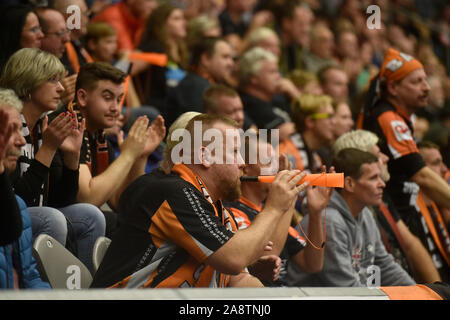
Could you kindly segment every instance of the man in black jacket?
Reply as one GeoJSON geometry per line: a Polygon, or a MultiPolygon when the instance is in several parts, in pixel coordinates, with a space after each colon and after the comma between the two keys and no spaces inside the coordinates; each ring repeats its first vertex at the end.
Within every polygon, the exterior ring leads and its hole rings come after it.
{"type": "Polygon", "coordinates": [[[220,38],[208,38],[197,42],[197,45],[193,48],[192,57],[191,70],[186,76],[177,86],[169,91],[166,107],[166,113],[164,116],[168,128],[178,116],[185,112],[192,111],[203,112],[202,107],[202,97],[204,92],[211,84],[218,83],[226,84],[231,77],[234,65],[232,47],[224,40],[220,38]]]}

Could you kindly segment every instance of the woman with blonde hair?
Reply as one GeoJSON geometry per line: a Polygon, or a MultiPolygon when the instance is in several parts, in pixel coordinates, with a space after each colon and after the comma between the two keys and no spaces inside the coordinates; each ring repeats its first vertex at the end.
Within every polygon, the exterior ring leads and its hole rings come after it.
{"type": "Polygon", "coordinates": [[[6,64],[0,79],[0,86],[14,90],[23,103],[21,118],[23,127],[21,131],[27,143],[22,147],[16,170],[12,174],[12,183],[16,193],[27,203],[32,220],[34,238],[41,233],[47,233],[63,244],[74,245],[71,249],[89,269],[93,271],[92,262],[92,251],[96,239],[105,234],[105,218],[98,208],[89,204],[76,204],[78,190],[79,160],[85,122],[79,123],[74,112],[63,112],[56,116],[52,113],[50,122],[47,114],[57,109],[64,88],[61,83],[65,73],[65,68],[56,56],[36,48],[24,48],[13,54],[6,64]],[[72,228],[77,240],[67,242],[68,226],[72,228]]]}

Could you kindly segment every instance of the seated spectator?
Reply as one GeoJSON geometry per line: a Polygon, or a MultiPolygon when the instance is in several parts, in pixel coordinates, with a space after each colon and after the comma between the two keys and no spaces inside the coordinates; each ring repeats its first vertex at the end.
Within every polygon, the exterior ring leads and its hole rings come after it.
{"type": "Polygon", "coordinates": [[[193,287],[261,286],[261,282],[243,270],[260,258],[268,244],[273,232],[273,226],[286,214],[290,214],[288,208],[305,185],[297,186],[297,182],[304,176],[297,171],[283,171],[277,175],[266,201],[265,209],[259,213],[252,226],[244,230],[237,230],[233,217],[222,205],[222,200],[235,201],[240,195],[240,171],[243,166],[239,151],[239,137],[236,123],[226,118],[207,115],[200,115],[190,120],[186,128],[192,138],[194,134],[195,121],[201,121],[201,137],[209,129],[215,129],[223,135],[230,134],[237,143],[230,145],[223,144],[217,147],[223,151],[221,161],[228,157],[234,160],[232,164],[220,164],[212,161],[207,141],[200,141],[198,149],[184,150],[189,161],[173,165],[170,175],[158,170],[135,180],[127,189],[120,200],[119,211],[124,218],[94,278],[92,287],[136,288],[193,287]],[[199,155],[200,164],[196,164],[192,156],[199,155]],[[141,258],[146,251],[146,259],[141,258]]]}
{"type": "MultiPolygon", "coordinates": [[[[332,104],[334,111],[334,126],[332,127],[333,135],[334,135],[333,142],[343,134],[352,130],[354,123],[352,113],[348,104],[344,101],[339,101],[333,100],[332,104]]],[[[327,166],[331,166],[331,160],[332,156],[331,145],[326,145],[317,150],[317,151],[321,158],[327,166]]]]}
{"type": "Polygon", "coordinates": [[[428,76],[428,82],[430,86],[429,103],[425,107],[417,111],[417,116],[425,118],[431,124],[440,120],[440,116],[445,104],[444,86],[440,78],[436,76],[428,76]]]}
{"type": "Polygon", "coordinates": [[[222,32],[222,36],[228,41],[237,52],[242,52],[245,45],[245,39],[251,31],[267,24],[273,20],[273,13],[261,7],[257,1],[249,1],[227,0],[224,8],[218,16],[222,32]]]}
{"type": "Polygon", "coordinates": [[[324,67],[328,65],[337,65],[337,61],[334,57],[334,35],[332,31],[326,25],[321,23],[317,23],[312,27],[311,32],[311,37],[310,50],[303,56],[303,60],[305,65],[305,70],[315,73],[324,67]]]}
{"type": "MultiPolygon", "coordinates": [[[[62,59],[66,52],[66,47],[70,40],[71,31],[67,29],[66,22],[62,13],[54,9],[46,7],[38,7],[36,10],[44,36],[41,42],[41,49],[54,55],[61,59],[62,59]]],[[[76,75],[72,72],[70,75],[60,80],[65,90],[61,95],[61,103],[64,105],[73,100],[74,96],[74,86],[76,79],[76,75]]]]}
{"type": "MultiPolygon", "coordinates": [[[[372,154],[355,149],[344,149],[332,160],[336,172],[344,172],[344,188],[334,190],[326,209],[326,234],[324,264],[321,272],[313,274],[306,274],[300,270],[294,269],[288,271],[288,283],[295,286],[368,287],[391,286],[405,286],[414,285],[415,283],[405,270],[401,268],[387,252],[381,240],[380,234],[372,215],[367,206],[379,205],[382,200],[383,189],[385,185],[381,177],[381,169],[378,162],[378,158],[372,154]]],[[[306,229],[309,219],[309,215],[305,215],[300,224],[306,229]]],[[[321,218],[325,221],[325,209],[321,218]]]]}
{"type": "Polygon", "coordinates": [[[188,54],[186,42],[187,31],[186,28],[186,22],[182,9],[168,2],[163,2],[157,8],[153,10],[149,17],[140,43],[138,49],[144,52],[165,54],[169,57],[166,66],[147,65],[145,70],[133,78],[136,89],[143,104],[155,107],[162,113],[167,95],[167,87],[175,87],[184,77],[186,73],[188,62],[188,54]]]}
{"type": "Polygon", "coordinates": [[[332,97],[334,100],[348,102],[349,92],[349,82],[348,77],[344,70],[337,66],[326,66],[318,71],[318,77],[324,93],[332,97]]]}
{"type": "MultiPolygon", "coordinates": [[[[70,41],[65,43],[65,51],[61,59],[69,75],[72,75],[79,72],[80,66],[90,62],[94,62],[92,58],[85,48],[83,41],[87,31],[87,26],[89,21],[88,14],[88,9],[85,0],[55,0],[54,8],[62,14],[65,21],[70,21],[72,13],[67,10],[70,6],[77,6],[79,9],[79,26],[70,30],[70,41]]],[[[72,91],[74,97],[74,85],[72,91]]]]}
{"type": "MultiPolygon", "coordinates": [[[[240,94],[244,107],[246,113],[259,129],[279,129],[279,137],[281,142],[290,136],[290,134],[294,133],[295,129],[290,117],[289,102],[283,100],[281,106],[274,101],[278,90],[278,84],[284,80],[280,77],[277,57],[270,52],[258,47],[256,47],[244,53],[240,60],[239,73],[239,80],[240,94]]],[[[297,94],[294,94],[290,99],[295,99],[297,94]]]]}
{"type": "Polygon", "coordinates": [[[315,73],[313,73],[298,69],[294,70],[287,76],[298,89],[302,93],[316,94],[317,95],[324,94],[318,78],[315,73]]]}
{"type": "Polygon", "coordinates": [[[0,158],[2,202],[2,210],[0,226],[2,230],[0,233],[1,237],[0,246],[0,289],[47,289],[51,286],[46,282],[42,281],[39,272],[36,268],[36,262],[32,254],[33,239],[32,235],[31,220],[26,205],[22,199],[18,196],[14,197],[13,191],[6,177],[5,171],[9,172],[14,171],[21,148],[25,144],[25,140],[21,132],[22,123],[20,113],[22,109],[22,104],[13,91],[8,89],[0,89],[0,114],[3,116],[7,115],[7,123],[2,123],[1,129],[0,158]],[[9,128],[7,132],[3,132],[3,128],[9,128]]]}
{"type": "Polygon", "coordinates": [[[229,34],[235,34],[242,38],[243,38],[249,28],[252,21],[253,10],[256,4],[256,1],[248,1],[230,0],[226,0],[226,6],[219,16],[219,19],[222,31],[222,35],[225,36],[229,34]]]}
{"type": "Polygon", "coordinates": [[[266,50],[272,52],[279,59],[281,54],[280,49],[280,40],[278,36],[275,31],[267,27],[261,27],[256,29],[255,29],[250,32],[245,40],[246,42],[246,46],[243,50],[243,52],[247,51],[254,47],[260,47],[266,50]]]}
{"type": "Polygon", "coordinates": [[[41,42],[41,49],[48,52],[53,54],[60,59],[62,58],[66,50],[66,43],[70,41],[70,30],[68,30],[66,26],[66,22],[63,15],[58,11],[54,9],[45,7],[40,7],[36,9],[36,10],[42,30],[44,36],[41,42]]]}
{"type": "Polygon", "coordinates": [[[242,102],[238,93],[233,89],[224,85],[219,84],[210,86],[205,92],[204,91],[202,104],[203,110],[206,114],[215,114],[225,116],[237,122],[238,126],[246,131],[249,127],[249,124],[245,125],[244,122],[244,112],[242,102]]]}
{"type": "Polygon", "coordinates": [[[17,240],[22,232],[22,221],[20,211],[10,182],[5,167],[9,167],[8,162],[14,162],[15,164],[21,146],[25,144],[23,137],[20,130],[20,125],[16,127],[14,119],[16,114],[21,111],[22,105],[20,101],[12,90],[6,89],[0,89],[0,191],[2,207],[2,214],[0,214],[0,246],[8,245],[17,240]],[[18,145],[15,151],[9,149],[13,145],[18,145]]]}
{"type": "Polygon", "coordinates": [[[27,47],[32,48],[41,48],[41,41],[44,36],[42,32],[38,18],[36,14],[31,6],[12,6],[10,7],[2,7],[0,14],[0,46],[2,49],[0,52],[0,72],[1,72],[10,56],[19,49],[27,47]]]}
{"type": "Polygon", "coordinates": [[[204,92],[211,84],[218,83],[226,84],[231,77],[234,65],[232,48],[227,42],[220,38],[206,38],[196,44],[191,53],[191,62],[189,71],[185,78],[180,81],[176,87],[169,89],[164,118],[169,127],[177,117],[183,113],[189,111],[202,112],[202,97],[204,92]]]}
{"type": "Polygon", "coordinates": [[[284,141],[280,142],[279,149],[279,153],[285,153],[293,168],[301,170],[305,170],[309,173],[317,173],[321,171],[322,164],[322,160],[316,151],[320,148],[329,145],[334,141],[334,137],[332,129],[334,126],[334,111],[332,105],[332,101],[329,96],[304,94],[292,104],[292,117],[297,131],[291,135],[284,141]]]}
{"type": "Polygon", "coordinates": [[[16,169],[12,174],[12,181],[16,194],[22,198],[28,206],[31,217],[34,237],[42,233],[48,234],[66,246],[67,224],[72,228],[76,239],[72,249],[82,262],[92,271],[92,251],[96,239],[105,234],[105,218],[99,209],[87,203],[75,203],[78,190],[79,160],[84,127],[84,122],[79,124],[74,113],[62,113],[50,122],[44,113],[56,110],[64,89],[59,80],[64,77],[64,67],[57,57],[47,52],[34,48],[24,48],[13,54],[6,65],[0,81],[0,85],[14,90],[23,103],[21,118],[23,125],[22,133],[27,143],[21,148],[21,154],[16,169]]]}
{"type": "MultiPolygon", "coordinates": [[[[115,66],[123,71],[128,67],[129,63],[127,60],[125,55],[117,55],[117,35],[115,30],[110,24],[102,22],[88,24],[87,33],[84,39],[86,46],[86,48],[94,61],[106,62],[115,66]]],[[[130,77],[127,82],[126,96],[123,100],[123,106],[122,111],[124,122],[118,127],[126,133],[139,116],[146,115],[150,120],[154,120],[160,113],[156,108],[142,105],[135,88],[133,81],[132,82],[130,77]]],[[[116,134],[108,135],[108,137],[113,137],[121,130],[117,130],[116,134]]],[[[111,141],[117,145],[117,141],[113,139],[111,141]]]]}
{"type": "MultiPolygon", "coordinates": [[[[450,239],[449,234],[444,217],[434,201],[433,201],[420,190],[417,202],[425,223],[423,227],[426,239],[423,244],[427,246],[435,265],[438,270],[443,282],[450,283],[450,239]]],[[[448,169],[443,162],[438,146],[430,142],[424,141],[417,144],[420,153],[427,166],[444,179],[448,169]]]]}
{"type": "Polygon", "coordinates": [[[196,46],[197,42],[201,40],[206,37],[220,37],[222,34],[220,24],[218,19],[212,16],[206,15],[205,14],[195,17],[188,21],[187,26],[187,35],[186,42],[189,49],[190,50],[196,46]]]}
{"type": "Polygon", "coordinates": [[[145,24],[152,11],[157,7],[158,3],[156,0],[123,0],[107,7],[96,15],[92,20],[92,22],[105,22],[110,24],[117,30],[118,50],[121,51],[125,50],[130,51],[134,50],[138,45],[145,27],[145,24]]]}
{"type": "MultiPolygon", "coordinates": [[[[124,138],[125,140],[129,130],[125,130],[125,126],[127,125],[123,111],[122,111],[116,119],[115,124],[111,127],[108,128],[103,131],[108,142],[111,146],[114,154],[113,159],[117,158],[120,154],[121,150],[120,149],[119,143],[123,143],[124,138]]],[[[146,163],[145,169],[145,173],[148,173],[159,166],[159,162],[162,160],[162,156],[165,145],[163,141],[149,156],[146,163]]],[[[138,118],[139,116],[135,117],[138,118]]]]}
{"type": "MultiPolygon", "coordinates": [[[[399,215],[396,209],[393,205],[388,193],[384,190],[383,195],[383,202],[378,206],[368,207],[374,211],[374,217],[379,227],[383,242],[388,252],[392,254],[396,262],[400,264],[418,283],[433,283],[437,281],[442,281],[430,255],[425,247],[417,236],[413,235],[399,215]]],[[[382,172],[381,177],[386,184],[389,181],[390,177],[387,165],[388,158],[385,154],[381,152],[378,146],[379,139],[374,133],[364,130],[356,130],[344,134],[337,139],[333,145],[333,154],[337,154],[343,149],[352,148],[371,153],[378,157],[382,172]]]]}
{"type": "MultiPolygon", "coordinates": [[[[165,134],[164,121],[160,115],[148,128],[149,120],[145,117],[138,118],[131,128],[126,138],[119,142],[120,154],[115,160],[111,144],[104,136],[104,130],[116,124],[116,120],[120,113],[120,103],[124,93],[123,82],[126,76],[123,72],[107,63],[96,62],[83,65],[78,75],[76,87],[76,107],[86,121],[86,130],[81,149],[77,199],[81,202],[86,202],[99,207],[107,202],[112,210],[116,210],[119,197],[128,184],[144,173],[148,155],[159,145],[165,134]]],[[[116,223],[116,214],[107,215],[107,236],[111,237],[116,223]]]]}
{"type": "Polygon", "coordinates": [[[311,29],[314,19],[314,13],[304,1],[294,0],[286,3],[282,3],[279,10],[280,14],[274,15],[278,18],[277,22],[277,26],[280,33],[280,38],[282,46],[280,60],[280,70],[283,74],[287,74],[291,72],[295,69],[306,69],[304,58],[308,51],[310,46],[310,37],[311,29]]]}
{"type": "Polygon", "coordinates": [[[50,289],[50,284],[42,280],[38,270],[36,261],[32,254],[32,249],[33,241],[30,215],[27,211],[27,205],[17,196],[17,201],[21,213],[23,226],[21,235],[19,239],[9,246],[0,246],[0,289],[50,289]]]}
{"type": "Polygon", "coordinates": [[[115,30],[110,24],[101,22],[94,23],[90,23],[87,28],[87,32],[85,38],[86,48],[90,55],[94,61],[100,61],[109,63],[113,64],[117,59],[116,53],[117,51],[117,35],[115,30]]]}
{"type": "MultiPolygon", "coordinates": [[[[248,267],[251,273],[261,279],[266,286],[286,286],[285,278],[288,263],[294,263],[304,271],[313,273],[318,272],[322,269],[323,261],[323,251],[320,247],[324,240],[322,228],[321,212],[325,205],[329,192],[324,188],[317,188],[307,187],[307,194],[310,217],[309,232],[306,236],[313,244],[309,243],[290,225],[295,206],[290,207],[291,215],[286,214],[278,223],[272,236],[273,249],[259,260],[267,259],[272,255],[279,256],[282,260],[278,279],[264,278],[258,272],[261,266],[261,260],[248,267]]],[[[250,226],[252,222],[264,208],[264,202],[271,188],[270,184],[258,182],[242,182],[241,186],[242,194],[238,201],[224,203],[232,212],[238,224],[239,229],[244,229],[250,226]]],[[[267,142],[255,137],[254,139],[250,138],[245,141],[245,159],[246,163],[242,175],[249,176],[269,175],[260,169],[272,170],[278,168],[278,163],[274,166],[274,161],[278,162],[273,147],[267,142]],[[253,156],[256,161],[251,161],[253,156]]],[[[279,170],[283,170],[287,164],[286,158],[281,155],[279,170]]]]}
{"type": "Polygon", "coordinates": [[[426,241],[422,221],[422,214],[416,204],[419,189],[442,209],[450,209],[450,187],[442,177],[427,166],[417,148],[411,118],[413,114],[427,105],[430,87],[427,82],[427,76],[421,63],[417,59],[390,48],[386,54],[380,73],[380,77],[373,80],[379,82],[380,92],[379,96],[372,105],[367,105],[364,110],[363,127],[377,134],[380,139],[380,150],[389,157],[388,167],[391,178],[387,184],[386,189],[390,196],[401,217],[410,230],[426,245],[426,241]],[[394,63],[396,68],[391,67],[394,63]]]}
{"type": "Polygon", "coordinates": [[[166,141],[166,145],[163,152],[163,157],[160,166],[161,170],[165,172],[166,174],[170,174],[171,170],[175,163],[172,162],[172,151],[178,144],[179,140],[174,140],[173,132],[178,129],[185,129],[190,120],[196,116],[202,113],[190,111],[192,112],[186,112],[179,116],[173,123],[169,128],[166,141]]]}
{"type": "Polygon", "coordinates": [[[334,122],[333,131],[335,140],[344,134],[352,130],[354,125],[352,113],[350,108],[348,104],[344,101],[333,101],[332,105],[334,109],[334,122]]]}
{"type": "MultiPolygon", "coordinates": [[[[363,53],[362,46],[360,47],[357,35],[355,31],[351,29],[346,30],[338,31],[336,33],[336,54],[340,65],[346,73],[350,84],[349,92],[351,97],[357,96],[359,92],[358,91],[358,85],[364,84],[363,79],[358,79],[362,72],[364,72],[364,68],[368,61],[364,61],[365,57],[366,51],[370,50],[367,54],[372,54],[370,47],[365,47],[363,53]]],[[[365,83],[367,86],[367,78],[365,83]]],[[[370,64],[370,57],[369,62],[370,64]]]]}

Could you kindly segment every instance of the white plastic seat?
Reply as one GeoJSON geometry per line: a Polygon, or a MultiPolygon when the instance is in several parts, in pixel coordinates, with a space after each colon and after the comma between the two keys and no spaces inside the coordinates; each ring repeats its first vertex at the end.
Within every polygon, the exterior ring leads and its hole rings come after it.
{"type": "Polygon", "coordinates": [[[97,271],[106,252],[111,242],[110,238],[104,237],[99,237],[96,241],[94,245],[93,252],[93,262],[94,272],[96,272],[97,271]]]}
{"type": "Polygon", "coordinates": [[[33,246],[41,263],[50,284],[53,289],[85,289],[89,288],[93,278],[88,268],[83,263],[61,244],[49,235],[41,234],[35,239],[33,246]]]}

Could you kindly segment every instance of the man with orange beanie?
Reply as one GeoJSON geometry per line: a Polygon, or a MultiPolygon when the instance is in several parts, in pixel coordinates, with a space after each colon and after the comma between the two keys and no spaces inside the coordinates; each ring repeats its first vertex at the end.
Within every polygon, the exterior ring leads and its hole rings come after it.
{"type": "Polygon", "coordinates": [[[450,187],[443,179],[426,165],[419,152],[415,141],[411,115],[427,105],[430,88],[427,82],[427,76],[422,65],[417,59],[393,49],[389,49],[386,54],[380,70],[379,77],[373,81],[378,81],[379,94],[373,104],[365,109],[363,124],[364,129],[370,130],[377,134],[380,139],[379,146],[381,151],[389,156],[388,167],[391,178],[386,187],[386,191],[389,195],[403,220],[414,234],[423,239],[423,230],[420,210],[416,203],[419,189],[441,207],[450,209],[450,187]]]}

